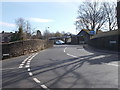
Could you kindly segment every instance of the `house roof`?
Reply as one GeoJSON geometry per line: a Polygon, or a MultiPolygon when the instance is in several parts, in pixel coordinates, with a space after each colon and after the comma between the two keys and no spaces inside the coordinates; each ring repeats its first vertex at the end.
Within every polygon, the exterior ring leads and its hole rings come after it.
{"type": "Polygon", "coordinates": [[[4,33],[0,33],[1,36],[2,34],[2,37],[8,37],[12,35],[13,33],[6,32],[4,33]]]}
{"type": "Polygon", "coordinates": [[[115,30],[105,32],[99,33],[93,36],[92,38],[96,38],[109,36],[116,35],[120,35],[119,29],[115,30]]]}
{"type": "Polygon", "coordinates": [[[85,29],[83,29],[76,35],[78,35],[83,31],[84,31],[89,34],[89,30],[85,29]]]}
{"type": "MultiPolygon", "coordinates": [[[[94,30],[83,29],[76,35],[78,35],[83,31],[84,31],[89,34],[91,33],[89,32],[94,30]]],[[[97,34],[98,33],[102,33],[104,31],[98,30],[97,34]]]]}

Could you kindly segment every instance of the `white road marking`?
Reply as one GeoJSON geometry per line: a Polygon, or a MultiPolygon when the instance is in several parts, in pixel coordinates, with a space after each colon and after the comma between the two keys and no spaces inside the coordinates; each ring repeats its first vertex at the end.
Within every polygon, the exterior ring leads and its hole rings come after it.
{"type": "Polygon", "coordinates": [[[67,53],[68,56],[75,57],[75,58],[78,57],[71,54],[67,53]]]}
{"type": "Polygon", "coordinates": [[[23,61],[25,62],[31,57],[35,54],[33,54],[29,56],[23,61]]]}
{"type": "Polygon", "coordinates": [[[20,64],[20,66],[23,66],[25,64],[20,64]]]}
{"type": "Polygon", "coordinates": [[[29,63],[28,61],[26,65],[30,65],[30,61],[29,63]]]}
{"type": "Polygon", "coordinates": [[[40,82],[37,78],[33,78],[33,79],[36,83],[40,83],[40,82]]]}
{"type": "Polygon", "coordinates": [[[41,87],[47,89],[47,86],[43,85],[41,85],[41,87]]]}
{"type": "Polygon", "coordinates": [[[67,48],[67,46],[64,50],[65,53],[67,48]]]}
{"type": "Polygon", "coordinates": [[[110,63],[106,63],[104,64],[114,66],[118,67],[120,65],[110,63]]]}
{"type": "MultiPolygon", "coordinates": [[[[32,59],[35,57],[38,53],[36,53],[31,55],[25,59],[24,61],[20,64],[18,68],[23,68],[24,64],[26,68],[28,68],[27,70],[29,75],[29,76],[33,76],[33,73],[32,72],[30,72],[30,68],[29,67],[30,67],[30,63],[32,59]],[[27,64],[25,65],[25,63],[27,64]],[[26,62],[27,62],[27,63],[26,62]]],[[[39,83],[40,84],[40,81],[37,78],[33,78],[34,81],[37,83],[39,83]]],[[[45,85],[40,85],[42,88],[44,88],[44,89],[49,89],[45,85]]]]}
{"type": "Polygon", "coordinates": [[[25,64],[26,61],[23,61],[22,64],[25,64]]]}
{"type": "Polygon", "coordinates": [[[27,61],[27,63],[30,63],[32,61],[27,61]]]}
{"type": "Polygon", "coordinates": [[[29,65],[24,66],[27,68],[31,66],[29,65]]]}
{"type": "Polygon", "coordinates": [[[23,68],[24,67],[20,65],[19,68],[23,68]]]}
{"type": "MultiPolygon", "coordinates": [[[[90,59],[90,60],[102,58],[106,57],[106,55],[102,55],[98,56],[95,57],[91,58],[90,59]]],[[[104,64],[109,65],[119,67],[119,65],[118,64],[106,63],[104,64]]],[[[77,56],[67,53],[67,55],[73,57],[77,58],[79,56],[77,56]]],[[[64,50],[65,53],[67,48],[67,46],[64,50]]],[[[82,59],[86,59],[84,58],[79,58],[82,59]]],[[[83,50],[85,49],[80,49],[83,50]]],[[[107,56],[108,56],[108,55],[107,54],[107,56]]]]}
{"type": "MultiPolygon", "coordinates": [[[[76,58],[77,56],[67,53],[68,56],[71,56],[76,58]]],[[[67,48],[67,46],[64,50],[65,53],[67,48]]]]}
{"type": "Polygon", "coordinates": [[[27,71],[30,71],[30,68],[28,68],[27,71]]]}
{"type": "Polygon", "coordinates": [[[31,58],[29,59],[27,60],[30,61],[33,59],[31,58]]]}
{"type": "Polygon", "coordinates": [[[29,74],[31,77],[33,75],[30,71],[29,74]]]}
{"type": "MultiPolygon", "coordinates": [[[[23,68],[24,65],[26,61],[34,55],[33,53],[32,55],[28,56],[20,65],[18,68],[23,68]]],[[[28,67],[27,65],[26,67],[28,67]]]]}

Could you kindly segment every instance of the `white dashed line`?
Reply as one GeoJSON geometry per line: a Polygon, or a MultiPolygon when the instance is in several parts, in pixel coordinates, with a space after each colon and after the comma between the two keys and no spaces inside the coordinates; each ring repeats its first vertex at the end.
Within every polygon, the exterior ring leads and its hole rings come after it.
{"type": "Polygon", "coordinates": [[[23,68],[24,67],[20,65],[19,68],[23,68]]]}
{"type": "Polygon", "coordinates": [[[25,64],[20,64],[20,66],[23,66],[25,64]]]}
{"type": "Polygon", "coordinates": [[[32,61],[27,61],[27,63],[30,63],[32,61]]]}
{"type": "Polygon", "coordinates": [[[33,79],[36,83],[40,83],[40,82],[37,78],[33,78],[33,79]]]}
{"type": "Polygon", "coordinates": [[[33,75],[30,71],[29,74],[31,77],[33,75]]]}
{"type": "MultiPolygon", "coordinates": [[[[30,72],[30,67],[29,69],[30,65],[31,60],[39,53],[34,53],[36,54],[33,54],[27,58],[20,64],[19,68],[23,68],[23,67],[26,62],[25,68],[26,66],[29,76],[33,76],[33,74],[34,73],[30,72]]],[[[40,80],[36,79],[38,78],[33,78],[33,79],[35,82],[40,84],[40,80]]],[[[41,87],[48,90],[47,86],[43,85],[40,85],[41,87]]]]}
{"type": "MultiPolygon", "coordinates": [[[[39,53],[36,53],[31,55],[23,61],[20,65],[19,68],[23,68],[24,64],[27,69],[29,76],[33,76],[33,74],[34,73],[30,72],[30,64],[31,60],[39,53]],[[26,62],[26,66],[25,64],[26,62]]],[[[38,78],[33,78],[33,79],[35,82],[40,84],[40,80],[36,79],[38,78]]],[[[47,89],[48,90],[48,88],[44,85],[40,85],[43,89],[47,89]]]]}
{"type": "Polygon", "coordinates": [[[27,68],[31,66],[29,65],[24,66],[27,68]]]}
{"type": "Polygon", "coordinates": [[[30,65],[30,62],[27,62],[27,65],[30,65]]]}
{"type": "Polygon", "coordinates": [[[42,88],[47,89],[47,86],[43,85],[41,85],[42,88]]]}
{"type": "Polygon", "coordinates": [[[23,68],[23,67],[28,59],[32,57],[34,54],[33,54],[29,56],[20,64],[19,68],[23,68]]]}
{"type": "Polygon", "coordinates": [[[30,68],[28,68],[27,71],[30,71],[30,68]]]}
{"type": "Polygon", "coordinates": [[[26,61],[23,61],[22,64],[25,64],[26,61]]]}

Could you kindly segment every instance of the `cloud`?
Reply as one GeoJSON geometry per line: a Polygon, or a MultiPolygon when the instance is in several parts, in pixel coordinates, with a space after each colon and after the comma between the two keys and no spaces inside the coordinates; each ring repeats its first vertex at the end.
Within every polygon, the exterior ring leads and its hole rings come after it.
{"type": "Polygon", "coordinates": [[[55,20],[50,19],[46,19],[36,18],[29,18],[30,21],[38,22],[42,23],[53,22],[55,20]]]}
{"type": "Polygon", "coordinates": [[[74,21],[79,21],[81,19],[76,19],[78,18],[74,19],[72,20],[74,21]]]}
{"type": "Polygon", "coordinates": [[[8,23],[4,22],[0,22],[0,26],[12,27],[15,27],[15,24],[8,23]]]}

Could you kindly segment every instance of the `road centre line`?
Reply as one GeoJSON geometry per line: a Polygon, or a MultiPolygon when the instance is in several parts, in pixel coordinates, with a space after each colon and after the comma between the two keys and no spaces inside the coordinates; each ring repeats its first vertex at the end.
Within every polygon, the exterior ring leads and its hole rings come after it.
{"type": "MultiPolygon", "coordinates": [[[[30,68],[28,68],[28,67],[30,67],[30,62],[31,62],[31,60],[39,53],[36,53],[29,58],[25,59],[27,62],[25,67],[27,67],[28,69],[27,70],[30,76],[33,76],[33,73],[32,72],[30,72],[30,68]],[[28,61],[27,60],[28,60],[28,61]]],[[[37,78],[33,78],[33,79],[35,82],[40,84],[40,80],[37,79],[37,78]]],[[[48,90],[47,86],[44,85],[40,85],[43,89],[47,89],[48,90]]],[[[25,61],[24,62],[25,62],[25,61]]],[[[25,63],[24,63],[25,64],[25,63]]],[[[23,65],[23,64],[22,65],[23,65]]]]}
{"type": "Polygon", "coordinates": [[[42,88],[47,89],[48,89],[47,86],[43,85],[41,85],[42,88]]]}
{"type": "Polygon", "coordinates": [[[32,72],[29,72],[29,75],[32,76],[33,75],[32,72]]]}
{"type": "Polygon", "coordinates": [[[24,66],[27,68],[31,66],[29,65],[24,66]]]}
{"type": "MultiPolygon", "coordinates": [[[[29,67],[30,67],[30,64],[31,60],[39,53],[36,53],[31,55],[23,61],[20,65],[19,68],[23,68],[23,66],[25,63],[26,61],[26,63],[25,67],[29,69],[27,69],[29,76],[33,76],[33,73],[29,71],[31,71],[29,67]]],[[[33,79],[35,82],[40,84],[40,80],[36,79],[38,78],[33,78],[33,79]]],[[[43,85],[39,85],[44,89],[48,89],[47,86],[43,85]]]]}
{"type": "Polygon", "coordinates": [[[33,56],[35,54],[33,54],[29,56],[24,60],[23,61],[20,65],[19,68],[23,68],[23,67],[27,60],[33,56]]]}
{"type": "Polygon", "coordinates": [[[19,68],[23,68],[24,67],[20,65],[19,68]]]}
{"type": "Polygon", "coordinates": [[[30,71],[30,68],[28,68],[27,71],[30,71]]]}
{"type": "Polygon", "coordinates": [[[40,82],[37,78],[33,78],[33,79],[36,83],[40,83],[40,82]]]}
{"type": "Polygon", "coordinates": [[[22,62],[24,63],[31,57],[35,54],[33,54],[29,56],[22,62]]]}

